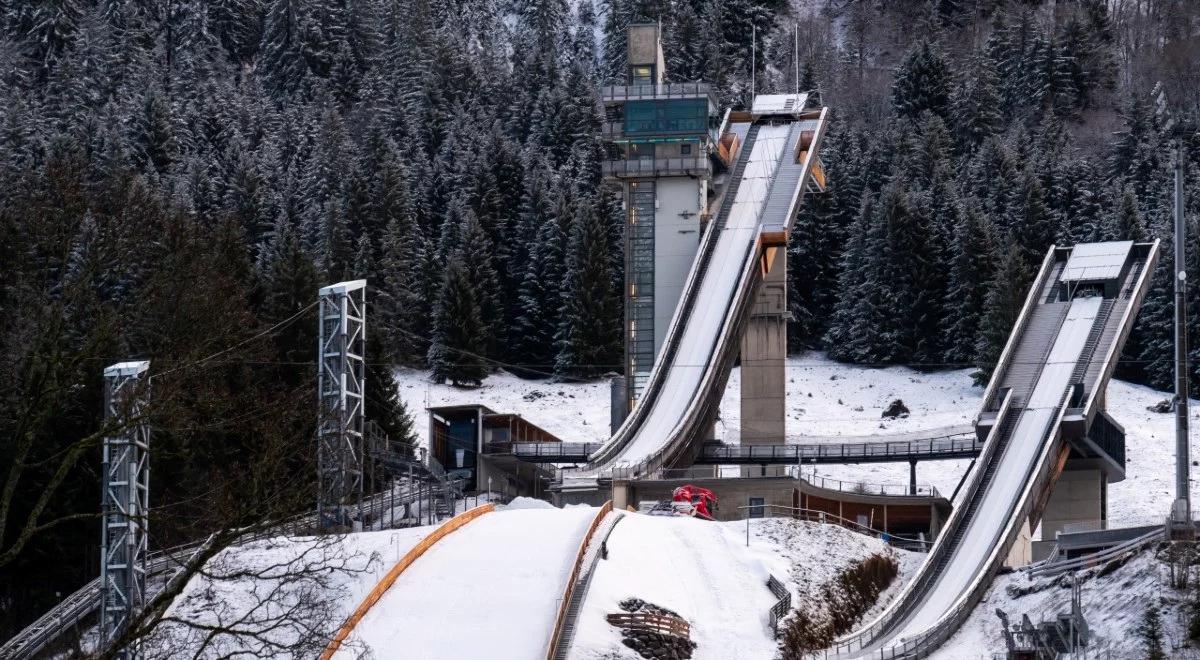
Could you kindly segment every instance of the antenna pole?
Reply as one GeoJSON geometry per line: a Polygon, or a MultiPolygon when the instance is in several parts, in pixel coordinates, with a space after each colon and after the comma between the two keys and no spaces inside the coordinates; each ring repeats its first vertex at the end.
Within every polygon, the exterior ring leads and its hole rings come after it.
{"type": "Polygon", "coordinates": [[[799,59],[798,36],[798,21],[794,25],[794,79],[795,93],[799,94],[801,90],[799,88],[799,59]]]}
{"type": "Polygon", "coordinates": [[[751,76],[751,106],[753,106],[754,98],[756,95],[756,25],[752,23],[752,51],[751,76]]]}

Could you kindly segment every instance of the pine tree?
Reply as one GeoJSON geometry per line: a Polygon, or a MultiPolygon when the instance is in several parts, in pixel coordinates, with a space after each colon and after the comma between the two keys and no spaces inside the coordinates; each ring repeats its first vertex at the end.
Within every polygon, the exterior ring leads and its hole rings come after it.
{"type": "Polygon", "coordinates": [[[432,381],[440,383],[448,380],[455,386],[478,387],[489,371],[483,357],[486,339],[478,303],[470,284],[461,254],[454,254],[446,265],[441,295],[435,308],[433,336],[427,357],[431,370],[432,381]]]}
{"type": "Polygon", "coordinates": [[[513,330],[513,349],[517,360],[527,366],[526,375],[545,375],[555,363],[557,337],[561,325],[564,276],[563,233],[557,221],[551,219],[538,229],[525,271],[525,275],[518,291],[518,313],[513,330]]]}
{"type": "Polygon", "coordinates": [[[970,363],[974,361],[981,320],[985,312],[996,257],[991,225],[975,204],[966,209],[963,224],[957,228],[950,265],[950,276],[945,304],[947,312],[943,319],[943,330],[947,361],[954,363],[970,363]]]}
{"type": "Polygon", "coordinates": [[[944,118],[948,112],[951,78],[949,67],[939,48],[928,41],[922,41],[909,51],[896,70],[892,90],[892,106],[898,117],[916,119],[926,110],[944,118]]]}
{"type": "Polygon", "coordinates": [[[1025,258],[1015,241],[1010,236],[999,243],[999,258],[994,275],[988,285],[988,291],[980,324],[975,353],[975,364],[980,370],[975,376],[977,383],[986,383],[1001,354],[1023,305],[1029,284],[1033,276],[1025,258]]]}
{"type": "Polygon", "coordinates": [[[951,103],[951,122],[959,147],[964,151],[971,151],[978,147],[986,138],[998,132],[1003,127],[1003,118],[1000,113],[1001,103],[997,88],[998,80],[990,60],[986,58],[977,58],[956,87],[951,103]]]}
{"type": "Polygon", "coordinates": [[[585,202],[578,206],[571,227],[570,244],[567,268],[567,282],[563,297],[562,341],[556,361],[555,375],[588,378],[615,370],[620,363],[621,345],[621,317],[622,301],[619,289],[614,287],[615,275],[609,250],[612,243],[607,220],[595,205],[585,202]]]}
{"type": "Polygon", "coordinates": [[[1166,660],[1167,656],[1163,648],[1163,633],[1160,613],[1157,605],[1148,605],[1145,611],[1142,620],[1136,629],[1136,633],[1142,642],[1146,660],[1166,660]]]}

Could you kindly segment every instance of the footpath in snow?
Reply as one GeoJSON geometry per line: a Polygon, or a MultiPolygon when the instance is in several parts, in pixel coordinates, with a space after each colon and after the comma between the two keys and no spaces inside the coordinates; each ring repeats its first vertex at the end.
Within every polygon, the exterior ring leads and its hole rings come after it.
{"type": "Polygon", "coordinates": [[[408,568],[355,628],[346,647],[334,657],[349,660],[365,652],[377,660],[397,659],[450,660],[477,658],[525,660],[544,656],[561,596],[584,534],[598,510],[587,506],[558,509],[541,502],[524,507],[519,499],[516,507],[503,508],[480,517],[440,541],[408,568]]]}

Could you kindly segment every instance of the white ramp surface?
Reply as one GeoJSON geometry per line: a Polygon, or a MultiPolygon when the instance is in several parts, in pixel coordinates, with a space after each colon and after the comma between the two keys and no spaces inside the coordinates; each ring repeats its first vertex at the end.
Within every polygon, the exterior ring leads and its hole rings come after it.
{"type": "Polygon", "coordinates": [[[634,464],[654,454],[667,443],[693,403],[702,380],[710,365],[717,340],[729,316],[729,309],[734,299],[749,249],[757,239],[760,215],[788,141],[791,125],[760,126],[725,225],[721,230],[708,267],[701,282],[695,306],[680,334],[679,347],[671,364],[655,367],[669,369],[658,397],[640,404],[652,406],[646,418],[614,462],[634,464]]]}
{"type": "Polygon", "coordinates": [[[1007,447],[998,459],[1001,463],[985,494],[977,513],[968,523],[967,531],[940,577],[932,584],[925,597],[894,639],[909,637],[932,626],[968,588],[976,575],[985,570],[988,556],[997,543],[1026,483],[1027,474],[1040,454],[1059,406],[1064,398],[1070,377],[1101,307],[1102,298],[1094,297],[1074,300],[1058,333],[1026,408],[1021,414],[1007,447]]]}
{"type": "Polygon", "coordinates": [[[580,543],[597,510],[588,506],[567,509],[541,508],[499,510],[482,516],[436,543],[407,569],[358,625],[335,658],[346,660],[365,654],[378,660],[463,660],[473,658],[524,660],[544,657],[567,578],[572,570],[580,543]]]}

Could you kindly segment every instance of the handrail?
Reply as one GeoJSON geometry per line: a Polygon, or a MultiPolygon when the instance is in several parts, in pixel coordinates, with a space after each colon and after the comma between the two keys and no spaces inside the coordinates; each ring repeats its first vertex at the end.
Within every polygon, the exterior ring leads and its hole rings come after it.
{"type": "Polygon", "coordinates": [[[767,587],[777,599],[776,603],[769,609],[769,618],[772,630],[778,636],[778,622],[787,615],[791,608],[791,592],[778,580],[774,576],[769,574],[767,583],[767,587]]]}
{"type": "Polygon", "coordinates": [[[1051,245],[1046,254],[1034,282],[1030,286],[1030,290],[993,371],[983,397],[983,410],[986,411],[1000,386],[1011,359],[1017,348],[1017,342],[1027,326],[1032,314],[1032,310],[1039,299],[1045,283],[1043,281],[1048,275],[1055,260],[1056,245],[1051,245]]]}
{"type": "Polygon", "coordinates": [[[491,503],[486,503],[451,518],[434,530],[411,549],[393,566],[342,625],[321,655],[321,660],[330,660],[345,640],[370,609],[375,605],[395,582],[399,576],[438,541],[479,517],[494,510],[495,506],[491,503]]]}
{"type": "Polygon", "coordinates": [[[1050,575],[1056,575],[1064,572],[1077,570],[1106,562],[1129,551],[1136,550],[1156,540],[1161,540],[1164,536],[1163,530],[1156,529],[1102,551],[1060,562],[1052,562],[1048,560],[1024,568],[1025,572],[1031,577],[1050,575]]]}
{"type": "Polygon", "coordinates": [[[605,517],[612,512],[613,506],[612,500],[608,500],[602,505],[590,524],[580,543],[571,572],[565,583],[562,597],[556,614],[551,636],[548,641],[546,653],[546,660],[553,660],[561,640],[563,629],[567,614],[567,610],[583,565],[585,552],[589,546],[596,531],[605,517]]]}
{"type": "MultiPolygon", "coordinates": [[[[1104,359],[1104,365],[1097,378],[1097,382],[1105,382],[1110,378],[1116,366],[1117,348],[1122,345],[1132,330],[1132,319],[1147,294],[1149,281],[1157,264],[1159,256],[1160,239],[1154,239],[1145,257],[1145,265],[1141,270],[1134,290],[1139,294],[1126,305],[1123,311],[1118,331],[1109,346],[1104,359]]],[[[1097,394],[1100,389],[1093,387],[1083,408],[1083,418],[1088,421],[1096,412],[1095,404],[1098,400],[1097,394]]]]}
{"type": "Polygon", "coordinates": [[[890,625],[895,617],[906,610],[925,587],[931,577],[931,570],[944,555],[951,550],[950,541],[958,527],[964,523],[963,518],[971,500],[979,489],[981,480],[978,476],[985,472],[1000,443],[999,433],[1010,410],[1013,394],[1009,389],[1005,395],[995,421],[989,432],[983,452],[973,468],[976,474],[967,487],[968,491],[963,500],[964,505],[954,508],[913,580],[906,584],[889,606],[867,625],[837,640],[832,648],[839,652],[848,652],[860,649],[890,625]]]}
{"type": "Polygon", "coordinates": [[[747,510],[746,520],[747,526],[752,518],[749,514],[749,510],[757,510],[763,512],[764,516],[775,517],[786,517],[807,522],[813,522],[838,526],[874,538],[887,538],[922,547],[929,547],[933,542],[905,536],[894,534],[865,525],[825,511],[784,505],[763,504],[738,506],[738,510],[747,510]],[[787,513],[780,515],[775,512],[781,510],[787,513]]]}
{"type": "Polygon", "coordinates": [[[846,481],[824,477],[814,474],[808,474],[800,473],[799,479],[822,489],[852,494],[888,496],[931,497],[936,498],[941,496],[937,488],[931,485],[916,484],[914,488],[912,484],[886,484],[846,481]]]}

